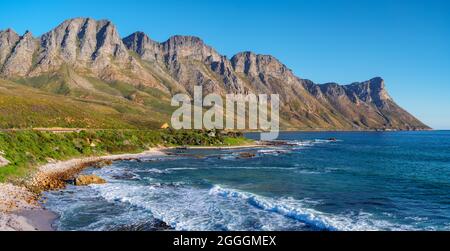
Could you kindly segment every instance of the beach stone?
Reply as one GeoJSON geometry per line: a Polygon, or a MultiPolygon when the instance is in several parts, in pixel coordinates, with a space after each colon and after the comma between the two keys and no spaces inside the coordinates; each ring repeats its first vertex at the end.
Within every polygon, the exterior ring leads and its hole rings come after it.
{"type": "Polygon", "coordinates": [[[85,186],[93,184],[105,184],[106,182],[107,181],[95,175],[79,175],[75,180],[75,185],[78,186],[85,186]]]}

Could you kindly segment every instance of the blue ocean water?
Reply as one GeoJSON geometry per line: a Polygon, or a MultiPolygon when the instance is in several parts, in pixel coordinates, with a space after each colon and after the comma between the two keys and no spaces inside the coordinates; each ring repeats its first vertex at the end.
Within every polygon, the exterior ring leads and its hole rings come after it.
{"type": "MultiPolygon", "coordinates": [[[[426,132],[287,132],[281,134],[280,139],[288,141],[291,145],[274,147],[236,150],[205,150],[171,151],[168,157],[118,162],[109,167],[85,170],[108,179],[108,184],[85,187],[69,186],[66,190],[46,193],[47,201],[45,206],[60,216],[54,226],[60,230],[106,230],[129,229],[158,229],[162,226],[178,230],[293,230],[304,231],[327,230],[450,230],[450,131],[430,131],[426,132]],[[254,158],[241,158],[242,151],[256,154],[254,158]],[[338,138],[336,142],[326,140],[330,138],[338,138]]],[[[257,134],[249,134],[248,137],[257,138],[257,134]]]]}

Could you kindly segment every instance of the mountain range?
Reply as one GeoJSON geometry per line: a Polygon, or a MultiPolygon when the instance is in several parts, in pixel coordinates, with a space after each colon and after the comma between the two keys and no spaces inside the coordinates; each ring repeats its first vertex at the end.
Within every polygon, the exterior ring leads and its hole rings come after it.
{"type": "Polygon", "coordinates": [[[107,20],[98,21],[90,18],[75,18],[64,22],[52,30],[38,37],[27,31],[22,36],[10,29],[0,31],[0,128],[46,127],[119,128],[155,128],[170,120],[170,115],[174,108],[170,106],[171,96],[177,93],[186,93],[192,95],[194,85],[202,85],[205,94],[216,93],[222,95],[229,93],[279,94],[281,103],[281,128],[286,129],[309,130],[420,130],[430,128],[396,104],[386,90],[384,80],[378,77],[348,85],[340,85],[336,83],[317,84],[309,80],[297,77],[290,69],[273,56],[244,52],[238,53],[229,59],[197,37],[189,36],[174,36],[161,43],[153,40],[143,32],[136,32],[122,39],[114,23],[107,20]]]}

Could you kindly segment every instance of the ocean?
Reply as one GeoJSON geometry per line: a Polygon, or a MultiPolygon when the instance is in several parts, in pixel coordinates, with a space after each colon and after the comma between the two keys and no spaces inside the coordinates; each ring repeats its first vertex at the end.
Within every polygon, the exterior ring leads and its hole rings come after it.
{"type": "MultiPolygon", "coordinates": [[[[417,230],[450,230],[450,131],[425,131],[417,132],[282,132],[279,139],[287,141],[290,145],[236,150],[170,150],[168,156],[144,159],[140,161],[122,161],[101,169],[87,169],[83,173],[93,173],[106,179],[108,184],[83,187],[68,186],[66,190],[46,192],[44,206],[59,216],[54,225],[57,230],[220,230],[246,230],[251,231],[274,230],[312,231],[417,230]],[[328,140],[335,137],[336,141],[328,140]]],[[[257,138],[258,134],[247,134],[251,138],[257,138]]]]}

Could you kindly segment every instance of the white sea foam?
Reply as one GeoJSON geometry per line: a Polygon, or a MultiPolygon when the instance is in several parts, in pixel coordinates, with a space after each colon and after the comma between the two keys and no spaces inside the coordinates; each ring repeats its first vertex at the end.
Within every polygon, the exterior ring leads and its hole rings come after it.
{"type": "Polygon", "coordinates": [[[104,199],[111,202],[120,203],[128,203],[150,211],[154,217],[163,221],[178,230],[284,230],[289,230],[301,229],[305,224],[291,220],[281,215],[277,215],[254,207],[245,203],[238,201],[229,201],[228,199],[210,195],[209,189],[202,189],[185,186],[174,186],[162,184],[157,184],[150,186],[143,186],[124,184],[106,184],[106,185],[94,187],[104,199]]]}
{"type": "Polygon", "coordinates": [[[214,166],[210,167],[207,168],[211,169],[233,169],[240,170],[238,169],[249,170],[294,170],[297,168],[291,167],[284,167],[266,166],[214,166]]]}
{"type": "MultiPolygon", "coordinates": [[[[169,174],[176,171],[194,170],[199,170],[197,169],[199,168],[178,167],[180,168],[167,168],[163,169],[153,168],[139,169],[138,172],[145,173],[163,174],[169,174]]],[[[119,172],[121,171],[120,169],[119,172]]],[[[123,170],[122,171],[123,173],[123,170]]]]}
{"type": "Polygon", "coordinates": [[[322,173],[318,171],[302,170],[296,170],[295,173],[310,175],[313,175],[320,174],[322,173]]]}
{"type": "Polygon", "coordinates": [[[178,168],[167,168],[163,170],[170,172],[171,171],[176,171],[191,170],[198,170],[198,168],[191,168],[185,167],[182,167],[178,168]]]}
{"type": "Polygon", "coordinates": [[[310,147],[319,144],[333,143],[338,142],[343,142],[340,140],[329,140],[319,139],[316,139],[312,140],[293,140],[287,141],[287,144],[297,146],[306,147],[310,147]]]}
{"type": "MultiPolygon", "coordinates": [[[[161,220],[177,230],[301,230],[309,229],[326,230],[383,230],[412,229],[403,226],[399,226],[387,221],[377,220],[370,214],[362,212],[356,212],[336,215],[325,213],[312,208],[318,205],[322,202],[309,199],[299,200],[292,198],[270,198],[239,190],[215,186],[210,189],[196,188],[182,182],[172,183],[155,183],[149,185],[126,182],[115,181],[102,185],[95,185],[84,188],[80,188],[72,195],[63,200],[57,199],[58,195],[54,194],[52,209],[60,213],[63,220],[72,218],[81,213],[79,207],[83,205],[89,207],[89,201],[102,201],[98,198],[102,198],[107,202],[120,205],[131,212],[113,216],[104,216],[99,206],[99,215],[87,226],[80,228],[86,230],[104,230],[111,226],[131,224],[137,221],[145,221],[150,216],[161,220]]],[[[96,213],[90,211],[91,216],[96,213]]]]}
{"type": "Polygon", "coordinates": [[[225,189],[221,187],[216,185],[210,191],[210,195],[217,195],[228,198],[236,198],[241,199],[252,205],[261,209],[280,214],[300,221],[319,229],[324,230],[338,230],[325,219],[318,218],[313,210],[298,208],[292,208],[285,205],[277,204],[272,201],[262,197],[253,194],[230,189],[225,189]]]}
{"type": "Polygon", "coordinates": [[[177,186],[162,184],[155,184],[151,186],[140,186],[121,184],[108,184],[95,187],[106,200],[113,202],[129,203],[151,211],[153,216],[165,222],[178,230],[264,230],[301,229],[306,226],[313,229],[334,231],[335,230],[380,230],[409,229],[402,226],[397,226],[386,221],[373,219],[372,215],[364,212],[350,213],[344,216],[340,215],[327,214],[310,208],[313,204],[310,200],[301,201],[290,198],[283,198],[279,199],[269,198],[242,191],[215,186],[209,190],[196,188],[181,185],[177,186]]]}
{"type": "Polygon", "coordinates": [[[265,154],[275,154],[279,153],[279,150],[273,149],[261,149],[263,150],[258,150],[258,153],[265,154]]]}
{"type": "Polygon", "coordinates": [[[152,168],[148,168],[146,169],[138,170],[141,172],[153,173],[160,174],[164,174],[169,172],[163,169],[152,168]]]}
{"type": "Polygon", "coordinates": [[[260,196],[250,193],[232,189],[224,188],[216,185],[210,190],[210,194],[233,199],[240,199],[255,207],[303,222],[312,227],[321,230],[326,230],[333,231],[337,230],[344,231],[357,231],[370,230],[374,231],[379,230],[411,230],[411,228],[407,226],[396,225],[384,220],[375,220],[371,214],[362,212],[348,214],[344,216],[340,215],[327,214],[307,207],[300,201],[289,199],[273,199],[260,196]]]}
{"type": "Polygon", "coordinates": [[[279,156],[281,154],[292,152],[290,150],[279,148],[275,148],[277,149],[262,149],[257,151],[257,153],[264,155],[268,155],[279,156]]]}
{"type": "Polygon", "coordinates": [[[314,143],[314,141],[304,141],[292,140],[294,141],[290,141],[286,142],[290,145],[297,146],[305,147],[312,146],[314,143]]]}

